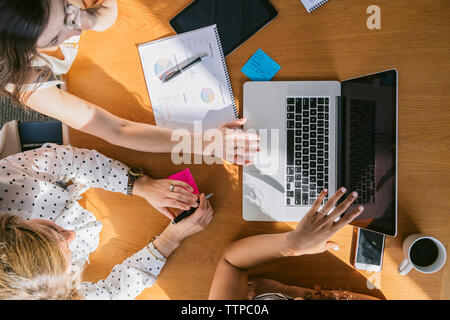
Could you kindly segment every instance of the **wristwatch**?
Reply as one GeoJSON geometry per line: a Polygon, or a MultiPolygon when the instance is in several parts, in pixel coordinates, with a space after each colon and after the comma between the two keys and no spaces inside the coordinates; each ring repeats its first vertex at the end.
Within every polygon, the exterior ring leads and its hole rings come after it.
{"type": "Polygon", "coordinates": [[[132,195],[132,193],[135,181],[140,177],[141,177],[144,175],[143,170],[142,168],[130,168],[128,172],[128,178],[127,191],[127,195],[132,195]]]}

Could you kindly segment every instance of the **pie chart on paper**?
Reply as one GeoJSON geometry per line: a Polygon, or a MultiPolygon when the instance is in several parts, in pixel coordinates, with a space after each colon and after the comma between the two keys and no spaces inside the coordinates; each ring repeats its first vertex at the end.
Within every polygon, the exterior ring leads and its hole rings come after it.
{"type": "Polygon", "coordinates": [[[215,95],[213,89],[209,88],[204,88],[203,90],[202,88],[201,95],[202,101],[206,103],[212,103],[215,99],[215,95]]]}
{"type": "Polygon", "coordinates": [[[170,60],[168,59],[162,58],[164,59],[160,59],[155,63],[154,70],[157,77],[158,77],[164,72],[168,69],[172,67],[172,64],[170,60]]]}

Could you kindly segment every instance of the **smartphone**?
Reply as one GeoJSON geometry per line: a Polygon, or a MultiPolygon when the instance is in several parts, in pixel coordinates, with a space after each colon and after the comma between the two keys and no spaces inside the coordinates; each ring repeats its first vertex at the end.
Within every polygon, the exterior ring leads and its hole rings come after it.
{"type": "Polygon", "coordinates": [[[381,271],[382,264],[383,260],[384,246],[385,242],[385,236],[386,235],[358,228],[357,236],[357,240],[354,265],[356,269],[377,272],[381,271]]]}

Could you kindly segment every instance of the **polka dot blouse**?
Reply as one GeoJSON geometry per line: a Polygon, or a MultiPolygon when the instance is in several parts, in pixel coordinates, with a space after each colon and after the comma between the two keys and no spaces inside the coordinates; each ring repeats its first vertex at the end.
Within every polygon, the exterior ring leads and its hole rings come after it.
{"type": "MultiPolygon", "coordinates": [[[[64,228],[76,231],[76,238],[70,245],[74,265],[82,266],[89,261],[89,254],[97,249],[99,242],[99,235],[102,225],[93,214],[80,206],[77,201],[81,198],[81,194],[91,187],[98,188],[114,192],[127,193],[128,167],[118,161],[110,159],[94,150],[77,149],[70,146],[62,146],[51,144],[46,144],[41,148],[21,153],[0,160],[0,213],[14,214],[24,219],[33,219],[37,218],[50,220],[64,228]],[[69,182],[73,183],[66,186],[69,182]]],[[[120,264],[115,266],[107,278],[96,283],[83,282],[79,289],[86,299],[133,299],[145,289],[153,285],[164,265],[163,257],[151,243],[149,247],[154,255],[150,253],[147,246],[120,264]],[[155,259],[157,255],[161,260],[155,259]]]]}

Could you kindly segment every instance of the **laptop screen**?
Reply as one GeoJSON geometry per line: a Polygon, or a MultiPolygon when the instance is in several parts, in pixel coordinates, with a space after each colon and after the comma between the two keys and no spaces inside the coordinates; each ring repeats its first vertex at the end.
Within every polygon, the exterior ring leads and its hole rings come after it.
{"type": "Polygon", "coordinates": [[[396,236],[397,226],[397,74],[396,69],[384,72],[349,80],[342,83],[342,100],[339,119],[340,135],[338,180],[340,185],[345,186],[349,191],[358,191],[358,199],[355,205],[360,204],[364,206],[364,212],[352,222],[352,225],[392,236],[396,236]]]}

